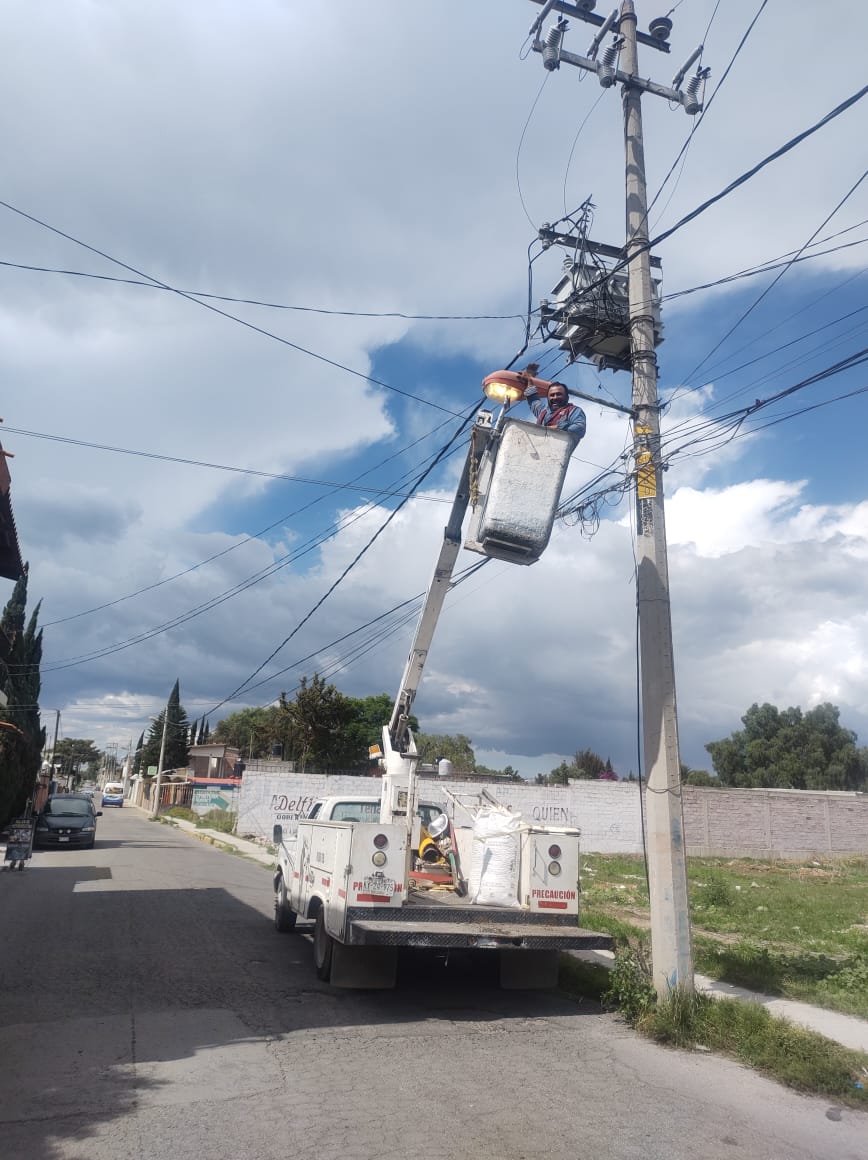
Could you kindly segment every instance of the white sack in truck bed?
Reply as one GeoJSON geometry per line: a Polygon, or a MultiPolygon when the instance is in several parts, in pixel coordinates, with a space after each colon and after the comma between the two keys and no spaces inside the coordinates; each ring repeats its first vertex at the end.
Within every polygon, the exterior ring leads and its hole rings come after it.
{"type": "Polygon", "coordinates": [[[470,902],[485,906],[519,907],[518,893],[519,889],[521,838],[521,817],[501,807],[482,807],[475,816],[473,827],[473,843],[469,888],[470,902]]]}

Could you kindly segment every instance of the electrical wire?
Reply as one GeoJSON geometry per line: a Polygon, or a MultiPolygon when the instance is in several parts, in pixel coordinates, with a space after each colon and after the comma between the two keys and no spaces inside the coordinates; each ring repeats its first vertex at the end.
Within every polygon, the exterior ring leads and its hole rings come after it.
{"type": "MultiPolygon", "coordinates": [[[[689,383],[710,358],[748,317],[772,290],[792,266],[795,258],[785,264],[772,281],[744,311],[723,336],[685,378],[686,383],[689,383]]],[[[796,252],[797,259],[813,241],[821,231],[856,191],[868,175],[867,168],[845,194],[810,237],[806,243],[796,252]]]]}
{"type": "MultiPolygon", "coordinates": [[[[351,482],[346,483],[292,475],[192,459],[191,458],[97,443],[66,436],[11,427],[4,424],[3,432],[81,447],[165,462],[292,483],[329,488],[333,491],[347,490],[369,492],[371,487],[351,482]]],[[[406,492],[382,490],[380,494],[406,497],[406,492]]],[[[423,497],[439,503],[448,502],[435,497],[423,497]]]]}
{"type": "Polygon", "coordinates": [[[868,92],[867,84],[836,106],[818,121],[787,141],[777,149],[737,177],[716,194],[704,201],[670,227],[635,249],[631,255],[623,259],[606,272],[603,276],[589,283],[577,298],[583,299],[590,297],[616,274],[625,269],[637,254],[648,251],[656,247],[745,184],[765,168],[791,151],[863,99],[868,92]]]}
{"type": "MultiPolygon", "coordinates": [[[[159,625],[153,627],[123,641],[113,643],[90,653],[63,659],[41,666],[41,672],[55,671],[72,667],[108,656],[149,640],[158,635],[182,625],[204,613],[210,611],[280,571],[309,553],[336,534],[362,519],[373,511],[377,504],[372,501],[368,506],[352,513],[347,517],[312,537],[299,547],[215,596],[159,625]]],[[[35,666],[8,665],[9,669],[24,670],[35,666]]]]}
{"type": "Polygon", "coordinates": [[[515,175],[518,193],[521,205],[527,219],[532,228],[536,230],[537,226],[530,215],[522,192],[519,166],[521,153],[526,134],[535,110],[551,74],[548,70],[545,75],[534,98],[521,134],[517,148],[515,163],[515,175]]]}
{"type": "MultiPolygon", "coordinates": [[[[735,50],[721,77],[698,116],[694,118],[688,136],[653,197],[644,216],[642,224],[648,221],[649,215],[679,162],[682,163],[675,185],[657,219],[661,219],[669,205],[681,178],[689,149],[696,132],[706,116],[707,112],[727,78],[736,60],[769,0],[761,0],[760,6],[735,50]]],[[[704,46],[713,25],[721,0],[717,0],[701,41],[704,46]]],[[[701,66],[702,55],[698,60],[701,66]]]]}
{"type": "Polygon", "coordinates": [[[0,206],[45,229],[91,252],[153,284],[203,308],[314,359],[399,395],[459,418],[459,413],[419,396],[389,384],[302,346],[214,305],[210,302],[194,296],[156,278],[39,218],[1,199],[0,206]]]}
{"type": "MultiPolygon", "coordinates": [[[[243,682],[213,707],[207,715],[211,716],[221,706],[236,697],[304,626],[370,549],[385,530],[409,501],[410,495],[400,501],[368,541],[309,611],[297,624],[293,630],[286,636],[243,682]]],[[[476,403],[466,416],[461,426],[434,459],[432,463],[421,473],[411,490],[412,495],[446,454],[471,421],[477,409],[476,403]]]]}
{"type": "Polygon", "coordinates": [[[572,161],[577,144],[581,134],[589,120],[606,94],[607,89],[601,89],[600,93],[580,123],[571,146],[565,170],[563,188],[563,200],[565,215],[567,211],[567,187],[572,161]]]}
{"type": "Polygon", "coordinates": [[[773,259],[766,263],[722,277],[716,280],[678,291],[672,291],[662,296],[662,301],[671,301],[707,290],[717,288],[741,280],[772,272],[783,267],[809,261],[845,250],[866,244],[868,238],[860,238],[828,249],[816,251],[811,254],[800,254],[796,250],[778,259],[773,259]]]}
{"type": "Polygon", "coordinates": [[[7,260],[0,260],[0,266],[23,271],[48,273],[177,293],[196,299],[206,299],[230,303],[257,306],[270,309],[330,316],[387,319],[391,318],[410,321],[497,321],[522,320],[523,316],[519,314],[412,314],[395,311],[374,311],[342,310],[275,302],[257,299],[231,296],[191,289],[174,290],[171,286],[139,279],[131,279],[85,271],[12,262],[7,260]]]}
{"type": "Polygon", "coordinates": [[[868,94],[867,84],[835,107],[818,121],[790,139],[777,149],[740,175],[719,192],[706,200],[683,217],[671,227],[656,236],[644,247],[649,249],[657,246],[750,180],[765,168],[788,153],[856,104],[868,94]]]}
{"type": "MultiPolygon", "coordinates": [[[[176,573],[124,595],[98,605],[67,616],[44,622],[43,628],[72,621],[116,605],[165,585],[185,576],[225,556],[248,543],[254,542],[271,531],[334,495],[341,488],[335,488],[324,496],[319,496],[291,512],[285,514],[265,527],[218,552],[176,573]]],[[[429,438],[449,422],[448,418],[405,447],[387,457],[354,478],[353,484],[409,451],[420,443],[429,438]]],[[[384,494],[377,490],[376,495],[384,494]]],[[[418,498],[430,498],[424,496],[418,498]]]]}

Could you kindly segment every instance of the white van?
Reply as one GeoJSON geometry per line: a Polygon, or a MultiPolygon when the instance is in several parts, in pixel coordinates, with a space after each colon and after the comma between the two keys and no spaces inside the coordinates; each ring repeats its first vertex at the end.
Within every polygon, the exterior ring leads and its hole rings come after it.
{"type": "Polygon", "coordinates": [[[102,807],[115,806],[122,807],[124,803],[123,788],[123,783],[112,782],[105,785],[102,790],[102,807]]]}

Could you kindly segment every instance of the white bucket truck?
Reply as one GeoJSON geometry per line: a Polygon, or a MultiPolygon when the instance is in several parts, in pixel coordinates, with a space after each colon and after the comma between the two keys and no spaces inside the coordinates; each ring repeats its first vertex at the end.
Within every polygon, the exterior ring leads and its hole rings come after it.
{"type": "MultiPolygon", "coordinates": [[[[383,728],[380,797],[336,797],[317,802],[291,838],[274,826],[279,861],[274,875],[275,925],[279,931],[292,930],[298,919],[313,921],[313,954],[318,977],[340,987],[392,987],[395,983],[399,948],[410,947],[445,953],[458,947],[498,954],[502,987],[549,987],[556,982],[560,950],[609,948],[611,938],[579,928],[579,830],[530,824],[498,803],[486,789],[472,800],[449,792],[436,778],[449,770],[422,771],[408,718],[461,544],[462,524],[471,496],[480,511],[465,547],[521,563],[532,563],[546,546],[573,440],[563,432],[547,429],[483,412],[478,416],[442,546],[389,724],[383,728]],[[533,511],[525,534],[527,496],[524,488],[513,521],[508,505],[509,481],[498,475],[497,451],[502,442],[507,446],[529,446],[536,465],[549,463],[553,479],[536,481],[538,493],[547,496],[548,512],[533,511]],[[486,496],[498,502],[496,543],[487,552],[478,529],[485,526],[486,496]],[[542,457],[532,443],[553,440],[542,457]]],[[[516,470],[512,451],[501,460],[507,470],[516,470]]]]}

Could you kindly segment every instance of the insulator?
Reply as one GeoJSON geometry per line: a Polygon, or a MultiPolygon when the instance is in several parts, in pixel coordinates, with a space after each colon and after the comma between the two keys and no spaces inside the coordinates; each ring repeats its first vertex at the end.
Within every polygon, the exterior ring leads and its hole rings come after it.
{"type": "Polygon", "coordinates": [[[653,19],[650,23],[649,28],[649,33],[653,38],[662,42],[666,42],[669,38],[673,26],[672,21],[666,16],[653,19]]]}
{"type": "Polygon", "coordinates": [[[616,75],[616,63],[619,51],[619,47],[617,43],[613,43],[606,48],[600,61],[597,66],[597,71],[599,82],[603,88],[611,87],[615,83],[616,75]]]}
{"type": "Polygon", "coordinates": [[[551,28],[546,36],[542,52],[543,65],[548,71],[559,69],[561,44],[566,25],[560,22],[551,28]]]}
{"type": "Polygon", "coordinates": [[[690,79],[687,85],[684,101],[684,108],[688,115],[695,115],[701,110],[703,102],[702,98],[704,86],[704,77],[702,73],[698,73],[690,79]]]}

